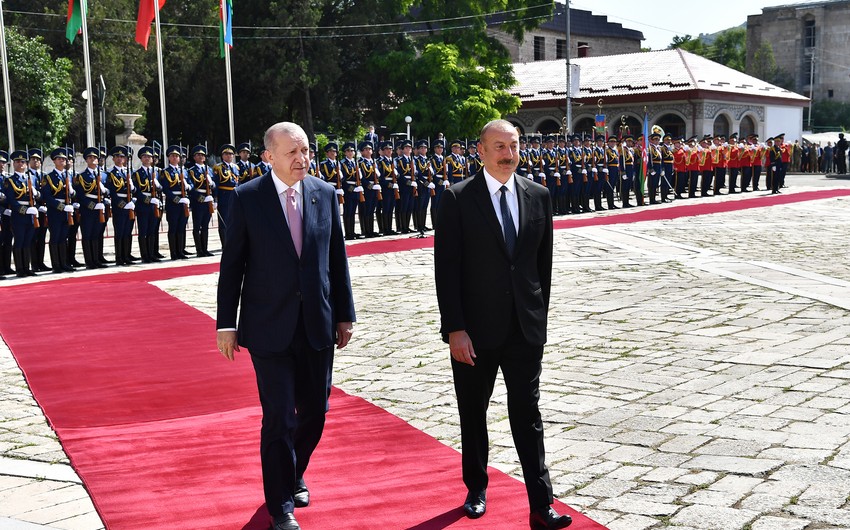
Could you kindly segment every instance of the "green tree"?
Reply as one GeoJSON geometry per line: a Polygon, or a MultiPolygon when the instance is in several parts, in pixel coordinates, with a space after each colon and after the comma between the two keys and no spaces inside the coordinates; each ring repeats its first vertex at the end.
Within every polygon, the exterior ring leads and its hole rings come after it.
{"type": "Polygon", "coordinates": [[[836,101],[815,101],[812,105],[812,114],[813,128],[816,130],[841,130],[845,131],[850,130],[850,104],[836,101]]]}
{"type": "Polygon", "coordinates": [[[708,43],[706,39],[700,38],[694,39],[691,35],[679,36],[674,37],[669,47],[671,49],[679,48],[704,57],[739,71],[744,71],[746,62],[746,28],[732,28],[716,34],[712,43],[708,43]]]}
{"type": "Polygon", "coordinates": [[[753,59],[748,69],[748,73],[771,84],[790,90],[796,90],[795,84],[792,76],[785,71],[777,66],[771,42],[763,41],[753,55],[753,59]]]}
{"type": "MultiPolygon", "coordinates": [[[[53,61],[50,49],[41,37],[31,38],[22,35],[13,28],[6,28],[7,51],[8,55],[12,113],[16,147],[33,146],[49,147],[62,142],[68,131],[73,110],[71,106],[71,81],[69,76],[72,67],[71,62],[63,58],[53,61]]],[[[0,115],[2,119],[3,137],[7,136],[5,113],[9,110],[4,107],[0,115]]]]}

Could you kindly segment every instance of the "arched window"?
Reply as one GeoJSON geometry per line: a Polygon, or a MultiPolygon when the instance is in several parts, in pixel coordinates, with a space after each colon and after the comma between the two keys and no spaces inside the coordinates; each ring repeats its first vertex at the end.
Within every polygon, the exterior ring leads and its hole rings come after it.
{"type": "Polygon", "coordinates": [[[594,118],[586,117],[577,121],[572,131],[573,134],[588,135],[594,135],[594,130],[595,122],[594,118]]]}
{"type": "Polygon", "coordinates": [[[741,138],[746,138],[748,135],[757,133],[756,125],[754,121],[751,116],[746,116],[741,120],[740,129],[740,134],[739,132],[741,138]]]}
{"type": "Polygon", "coordinates": [[[686,125],[684,120],[679,115],[670,113],[663,115],[657,120],[656,124],[662,128],[664,132],[673,136],[674,137],[686,136],[686,125]]]}
{"type": "Polygon", "coordinates": [[[724,114],[720,114],[715,118],[713,126],[713,135],[716,136],[720,135],[728,137],[730,133],[730,123],[728,119],[724,114]]]}
{"type": "Polygon", "coordinates": [[[537,131],[544,135],[552,135],[560,133],[561,124],[557,121],[553,119],[547,119],[540,123],[537,131]]]}

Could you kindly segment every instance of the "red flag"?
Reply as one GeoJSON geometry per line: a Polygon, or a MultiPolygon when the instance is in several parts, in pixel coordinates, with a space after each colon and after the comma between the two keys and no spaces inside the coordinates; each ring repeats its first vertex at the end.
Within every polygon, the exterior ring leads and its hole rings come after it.
{"type": "MultiPolygon", "coordinates": [[[[140,0],[139,6],[135,40],[147,50],[151,29],[151,25],[155,18],[155,0],[140,0]]],[[[159,9],[161,10],[167,0],[159,0],[159,9]]]]}

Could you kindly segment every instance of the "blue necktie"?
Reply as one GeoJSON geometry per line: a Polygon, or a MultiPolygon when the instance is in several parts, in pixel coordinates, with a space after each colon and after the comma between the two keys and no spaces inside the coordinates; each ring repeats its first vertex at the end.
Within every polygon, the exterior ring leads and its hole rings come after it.
{"type": "Polygon", "coordinates": [[[506,194],[508,190],[506,186],[502,185],[500,188],[501,195],[500,200],[500,208],[501,212],[503,233],[508,253],[512,255],[515,247],[517,236],[516,228],[509,208],[507,203],[506,194]]]}

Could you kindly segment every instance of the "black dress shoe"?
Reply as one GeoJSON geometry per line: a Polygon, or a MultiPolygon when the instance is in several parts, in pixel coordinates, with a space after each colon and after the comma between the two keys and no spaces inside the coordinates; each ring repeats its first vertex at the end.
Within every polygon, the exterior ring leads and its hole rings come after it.
{"type": "Polygon", "coordinates": [[[531,513],[529,521],[531,530],[553,530],[566,528],[571,524],[572,520],[570,516],[566,515],[559,515],[553,508],[549,507],[548,508],[536,510],[531,513]]]}
{"type": "Polygon", "coordinates": [[[467,496],[464,504],[463,509],[467,516],[472,519],[477,519],[484,515],[486,511],[486,490],[479,490],[477,491],[470,491],[467,496]]]}
{"type": "Polygon", "coordinates": [[[301,528],[297,521],[293,513],[288,513],[281,516],[275,517],[273,522],[269,530],[300,530],[301,528]]]}
{"type": "Polygon", "coordinates": [[[307,507],[310,501],[310,494],[305,482],[302,477],[296,484],[294,492],[294,504],[296,508],[300,508],[307,507]]]}

